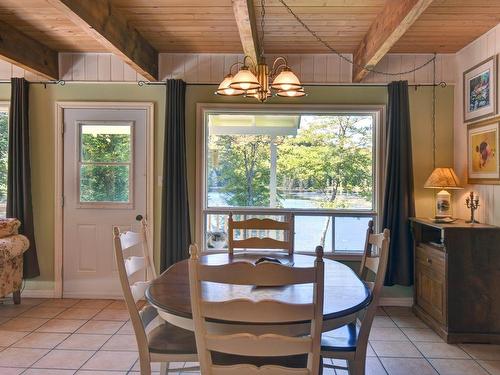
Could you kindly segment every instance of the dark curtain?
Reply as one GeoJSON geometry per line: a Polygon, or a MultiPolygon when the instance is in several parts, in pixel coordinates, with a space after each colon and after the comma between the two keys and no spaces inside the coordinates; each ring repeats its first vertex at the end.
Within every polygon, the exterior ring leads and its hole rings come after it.
{"type": "Polygon", "coordinates": [[[7,217],[17,218],[21,221],[20,233],[24,234],[30,241],[30,247],[24,254],[23,278],[32,278],[40,275],[34,232],[34,227],[31,190],[30,148],[29,137],[29,83],[23,78],[12,78],[11,83],[11,96],[9,118],[8,174],[8,184],[6,213],[7,217]]]}
{"type": "Polygon", "coordinates": [[[408,88],[407,81],[391,82],[388,86],[387,152],[386,159],[386,174],[383,217],[383,228],[388,228],[391,232],[389,258],[385,285],[399,284],[408,286],[413,284],[413,252],[412,239],[408,219],[415,215],[413,188],[412,152],[408,88]]]}
{"type": "Polygon", "coordinates": [[[167,96],[164,153],[163,176],[161,236],[161,272],[171,265],[181,260],[188,258],[188,248],[191,241],[187,183],[186,160],[185,127],[185,97],[186,85],[184,81],[175,79],[167,80],[167,96]]]}

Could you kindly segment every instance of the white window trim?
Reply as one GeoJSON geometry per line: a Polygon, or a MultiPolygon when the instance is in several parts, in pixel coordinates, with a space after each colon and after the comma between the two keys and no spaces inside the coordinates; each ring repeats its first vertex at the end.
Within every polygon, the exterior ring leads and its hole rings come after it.
{"type": "MultiPolygon", "coordinates": [[[[376,146],[374,151],[375,165],[374,173],[375,191],[374,206],[373,210],[319,210],[293,209],[289,210],[303,214],[312,214],[317,215],[326,214],[338,216],[360,215],[367,216],[373,215],[375,219],[375,227],[378,232],[380,228],[384,188],[385,152],[386,145],[385,118],[386,109],[385,105],[294,105],[272,104],[247,104],[197,103],[196,134],[196,193],[195,242],[200,245],[204,244],[204,215],[207,211],[212,212],[227,212],[227,208],[211,208],[207,210],[205,193],[206,185],[206,170],[205,166],[206,144],[206,118],[209,113],[252,112],[265,112],[285,114],[302,114],[366,113],[375,114],[375,142],[376,146]]],[[[347,253],[334,253],[325,253],[325,257],[344,260],[357,260],[361,258],[361,254],[347,253]]],[[[234,212],[243,211],[248,212],[255,211],[267,213],[285,213],[287,209],[265,208],[234,208],[234,212]]],[[[202,251],[214,251],[206,249],[203,247],[202,251]]]]}

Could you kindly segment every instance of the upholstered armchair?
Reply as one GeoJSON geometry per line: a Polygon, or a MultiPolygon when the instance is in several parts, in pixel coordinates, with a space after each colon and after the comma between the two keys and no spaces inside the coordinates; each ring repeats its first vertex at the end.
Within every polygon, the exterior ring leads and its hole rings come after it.
{"type": "Polygon", "coordinates": [[[18,230],[21,224],[19,220],[11,218],[0,219],[0,298],[12,293],[15,305],[20,303],[20,292],[22,284],[23,268],[23,253],[29,248],[29,240],[24,236],[18,234],[18,230]]]}

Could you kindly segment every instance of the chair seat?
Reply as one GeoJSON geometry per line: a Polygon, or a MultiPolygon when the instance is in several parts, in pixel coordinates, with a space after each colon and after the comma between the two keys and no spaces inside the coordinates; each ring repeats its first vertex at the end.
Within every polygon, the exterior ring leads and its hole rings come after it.
{"type": "Polygon", "coordinates": [[[350,323],[339,328],[328,332],[323,333],[321,341],[321,352],[352,352],[356,351],[357,344],[359,333],[359,327],[354,323],[350,323]]]}
{"type": "Polygon", "coordinates": [[[183,329],[166,322],[153,329],[148,335],[149,347],[150,352],[160,354],[197,354],[194,332],[183,329]]]}

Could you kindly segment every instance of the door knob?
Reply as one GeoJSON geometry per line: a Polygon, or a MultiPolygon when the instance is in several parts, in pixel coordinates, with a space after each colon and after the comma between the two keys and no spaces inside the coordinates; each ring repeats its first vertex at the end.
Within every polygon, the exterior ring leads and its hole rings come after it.
{"type": "Polygon", "coordinates": [[[136,216],[136,221],[142,221],[143,217],[143,216],[139,214],[139,215],[136,216]]]}

